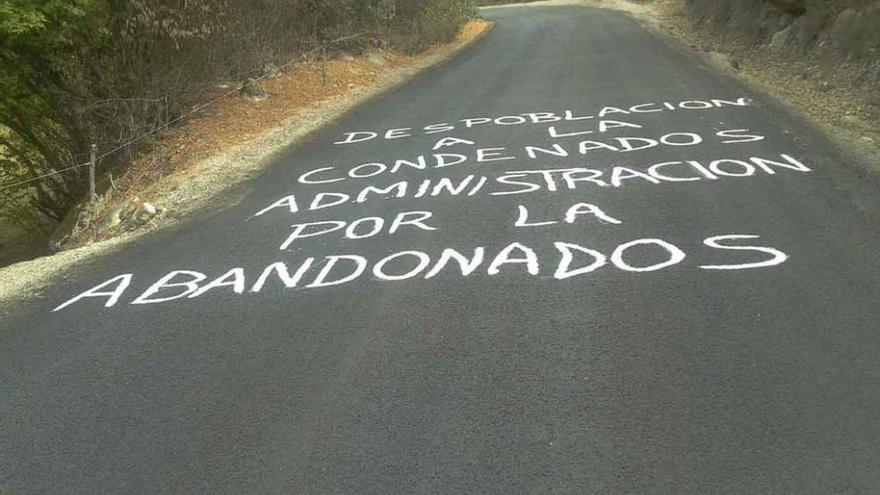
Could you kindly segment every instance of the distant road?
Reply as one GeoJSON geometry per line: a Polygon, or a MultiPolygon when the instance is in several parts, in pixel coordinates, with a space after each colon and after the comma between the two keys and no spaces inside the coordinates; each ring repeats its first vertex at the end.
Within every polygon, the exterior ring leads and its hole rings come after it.
{"type": "Polygon", "coordinates": [[[190,222],[79,266],[40,297],[21,304],[0,327],[0,494],[472,494],[876,494],[880,476],[880,186],[860,176],[803,121],[658,39],[619,12],[577,7],[525,7],[486,10],[497,26],[481,43],[400,90],[366,105],[302,146],[279,156],[277,165],[190,222]]]}

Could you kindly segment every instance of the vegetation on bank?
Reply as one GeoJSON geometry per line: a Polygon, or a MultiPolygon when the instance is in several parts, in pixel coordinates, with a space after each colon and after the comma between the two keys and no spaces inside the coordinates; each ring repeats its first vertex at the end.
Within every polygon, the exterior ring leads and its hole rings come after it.
{"type": "Polygon", "coordinates": [[[795,79],[815,84],[820,92],[828,92],[840,88],[849,93],[848,102],[853,105],[846,112],[865,119],[876,121],[880,116],[880,0],[686,0],[687,13],[694,24],[717,41],[752,58],[759,57],[763,64],[781,67],[795,79]]]}
{"type": "Polygon", "coordinates": [[[0,5],[0,217],[0,223],[25,225],[48,234],[88,193],[88,167],[71,168],[88,161],[92,142],[102,154],[120,148],[101,162],[101,171],[119,173],[150,145],[149,139],[124,147],[130,141],[176,119],[201,103],[218,83],[263,75],[267,67],[277,67],[332,40],[350,38],[332,48],[355,54],[380,45],[415,53],[434,43],[451,41],[465,22],[477,14],[470,0],[165,0],[4,0],[0,5]],[[13,188],[5,186],[48,174],[52,176],[13,188]]]}
{"type": "Polygon", "coordinates": [[[479,0],[478,2],[480,6],[489,6],[507,4],[520,3],[524,3],[533,2],[539,0],[479,0]]]}
{"type": "Polygon", "coordinates": [[[880,57],[880,3],[876,0],[686,0],[688,12],[693,19],[701,24],[711,26],[723,33],[736,35],[745,40],[763,44],[772,44],[773,49],[813,54],[837,62],[862,62],[875,63],[880,57]]]}

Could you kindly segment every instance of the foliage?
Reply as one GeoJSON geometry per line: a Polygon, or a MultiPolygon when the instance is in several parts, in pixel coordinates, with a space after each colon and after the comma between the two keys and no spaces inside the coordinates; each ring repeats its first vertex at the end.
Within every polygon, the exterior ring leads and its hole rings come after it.
{"type": "MultiPolygon", "coordinates": [[[[62,168],[73,159],[70,153],[78,134],[74,123],[64,119],[65,109],[52,107],[53,90],[65,76],[57,61],[58,54],[64,52],[70,45],[78,28],[82,26],[91,0],[11,0],[0,5],[0,122],[4,129],[0,134],[2,179],[17,179],[62,168]]],[[[41,218],[60,219],[60,213],[81,191],[69,186],[76,183],[61,179],[38,183],[24,191],[4,191],[6,200],[33,205],[33,210],[19,207],[18,222],[23,210],[31,213],[30,221],[38,223],[41,218]]]]}
{"type": "MultiPolygon", "coordinates": [[[[96,143],[101,151],[112,150],[186,112],[205,97],[219,81],[240,80],[257,74],[269,62],[280,64],[329,40],[357,33],[369,33],[370,37],[352,41],[346,49],[359,50],[380,39],[413,52],[433,43],[449,40],[475,11],[469,0],[186,0],[3,0],[0,4],[0,185],[60,171],[64,172],[17,189],[1,191],[0,201],[28,207],[0,208],[0,214],[14,210],[20,222],[21,210],[29,211],[35,223],[60,221],[86,194],[87,167],[71,168],[88,160],[90,143],[96,143]]],[[[101,164],[103,168],[122,168],[150,143],[141,143],[137,146],[127,146],[101,164]]]]}
{"type": "Polygon", "coordinates": [[[397,0],[395,14],[393,22],[399,33],[400,37],[397,44],[409,52],[416,52],[422,49],[429,43],[449,41],[455,37],[461,25],[476,15],[476,9],[470,2],[453,0],[426,1],[422,0],[397,0]]]}
{"type": "Polygon", "coordinates": [[[525,3],[532,2],[538,0],[479,0],[479,4],[484,6],[491,5],[511,4],[514,3],[525,3]]]}

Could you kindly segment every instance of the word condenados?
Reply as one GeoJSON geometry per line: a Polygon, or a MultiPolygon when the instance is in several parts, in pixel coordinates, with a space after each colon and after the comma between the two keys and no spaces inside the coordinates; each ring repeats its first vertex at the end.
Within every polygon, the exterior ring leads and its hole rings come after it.
{"type": "MultiPolygon", "coordinates": [[[[300,175],[298,182],[304,185],[319,185],[336,183],[348,180],[361,180],[370,179],[385,174],[396,174],[415,171],[425,172],[454,166],[486,164],[527,158],[533,160],[549,157],[556,158],[566,158],[576,154],[583,156],[599,151],[609,151],[624,153],[646,150],[660,146],[671,147],[686,147],[698,145],[704,142],[704,137],[698,133],[688,132],[676,132],[657,137],[619,137],[604,141],[583,141],[567,146],[554,142],[550,148],[528,145],[523,147],[524,155],[519,154],[505,147],[483,148],[475,149],[471,155],[456,153],[436,153],[440,148],[457,144],[475,145],[473,141],[457,138],[447,138],[440,141],[434,148],[435,153],[406,159],[398,159],[388,163],[374,162],[362,163],[351,167],[347,170],[334,166],[322,167],[310,170],[300,175]]],[[[717,132],[713,137],[718,144],[735,144],[764,140],[764,136],[753,134],[747,129],[732,129],[717,132]]]]}

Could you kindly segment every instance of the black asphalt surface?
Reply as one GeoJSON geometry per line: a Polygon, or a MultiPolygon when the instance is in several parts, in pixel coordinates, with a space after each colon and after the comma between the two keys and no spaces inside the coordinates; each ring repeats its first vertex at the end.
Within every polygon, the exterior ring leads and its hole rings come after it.
{"type": "MultiPolygon", "coordinates": [[[[0,494],[363,494],[374,493],[743,494],[880,494],[880,187],[849,164],[802,120],[668,45],[619,12],[574,7],[530,7],[486,10],[498,26],[479,44],[393,93],[371,102],[297,149],[289,150],[261,177],[216,200],[216,209],[116,253],[82,263],[38,298],[16,306],[0,330],[0,494]],[[721,159],[745,160],[754,170],[731,161],[717,165],[731,174],[714,180],[680,164],[663,169],[666,175],[702,180],[654,183],[631,173],[620,188],[581,181],[573,191],[560,181],[555,192],[538,175],[495,181],[511,171],[585,168],[610,174],[614,165],[644,171],[654,163],[696,160],[704,166],[721,159]],[[343,231],[294,241],[286,251],[278,250],[296,223],[381,217],[389,221],[405,211],[430,211],[429,231],[410,224],[360,240],[343,239],[343,231]],[[317,185],[297,184],[303,172],[333,166],[309,178],[336,179],[357,165],[427,156],[444,136],[471,140],[440,149],[470,157],[466,163],[317,185]],[[244,269],[245,294],[227,284],[194,298],[143,305],[130,303],[172,270],[194,270],[215,279],[237,266],[244,269]],[[485,124],[438,133],[339,145],[346,132],[413,128],[474,118],[568,111],[584,120],[515,125],[485,124]],[[640,239],[662,239],[686,253],[684,261],[649,273],[620,270],[611,258],[616,246],[640,239]],[[577,142],[695,132],[706,140],[696,146],[662,146],[624,153],[600,148],[578,155],[577,142]],[[412,184],[407,196],[305,211],[318,191],[357,195],[365,186],[388,186],[404,179],[412,184]],[[553,242],[575,244],[604,254],[607,264],[590,273],[555,279],[561,256],[553,242]],[[404,250],[426,253],[432,264],[407,280],[382,281],[372,272],[377,261],[404,250]],[[363,275],[341,286],[309,287],[332,255],[360,255],[370,264],[363,275]],[[470,174],[489,179],[474,195],[412,197],[423,180],[447,177],[460,181],[470,174]],[[597,127],[601,109],[667,102],[676,110],[605,117],[642,128],[609,126],[605,133],[551,138],[597,127]],[[132,274],[131,285],[111,308],[107,296],[86,298],[53,313],[65,301],[120,274],[132,274]],[[485,247],[485,260],[468,277],[454,264],[425,279],[446,247],[473,256],[476,247],[485,247]],[[258,294],[251,291],[259,276],[272,262],[288,262],[291,274],[309,257],[316,258],[294,290],[272,275],[258,294]],[[520,204],[529,211],[529,223],[560,221],[576,203],[592,203],[620,224],[581,214],[571,223],[516,228],[520,204]],[[538,269],[495,257],[512,242],[534,249],[538,269]],[[678,103],[751,98],[753,105],[685,110],[678,103]],[[773,175],[749,160],[755,157],[781,162],[783,153],[812,171],[775,166],[773,175]],[[737,128],[766,139],[725,145],[715,133],[737,128]],[[772,247],[764,251],[711,248],[703,241],[722,234],[760,237],[719,240],[720,245],[772,247]],[[570,156],[528,157],[524,145],[549,148],[555,143],[571,151],[570,156]],[[752,264],[778,258],[777,250],[788,255],[782,264],[735,270],[707,269],[703,266],[752,264]],[[301,211],[279,208],[253,215],[291,193],[301,211]],[[515,156],[510,160],[476,162],[477,148],[507,148],[483,153],[483,159],[515,156]],[[521,194],[490,195],[525,188],[524,181],[542,189],[521,194]]],[[[658,243],[628,248],[618,262],[644,269],[670,258],[658,243]]],[[[418,268],[418,253],[389,260],[383,273],[394,275],[418,268]]],[[[352,272],[352,258],[339,260],[327,280],[352,272]]],[[[570,269],[589,265],[595,259],[578,250],[570,269]]],[[[166,288],[154,297],[172,297],[187,287],[166,288]]],[[[515,244],[511,258],[528,256],[515,244]]]]}

